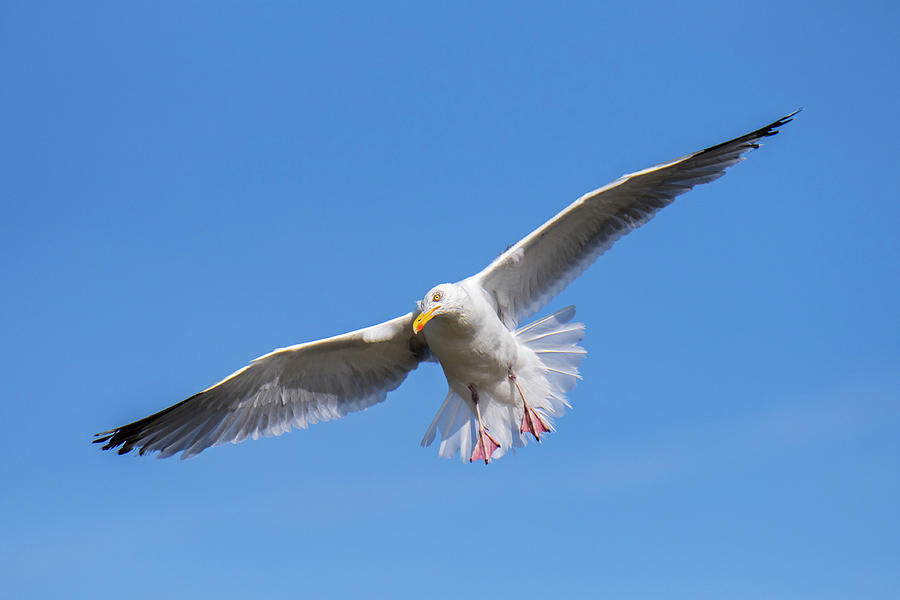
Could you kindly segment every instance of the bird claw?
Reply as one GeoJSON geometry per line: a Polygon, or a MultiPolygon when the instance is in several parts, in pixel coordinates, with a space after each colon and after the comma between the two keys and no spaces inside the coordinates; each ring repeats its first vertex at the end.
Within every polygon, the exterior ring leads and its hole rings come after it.
{"type": "Polygon", "coordinates": [[[484,460],[485,464],[488,464],[492,455],[501,445],[482,427],[480,427],[478,439],[470,459],[470,463],[476,460],[484,460]]]}
{"type": "Polygon", "coordinates": [[[540,441],[540,434],[551,431],[547,424],[543,420],[534,409],[525,404],[524,411],[520,428],[520,433],[531,433],[539,443],[540,441]]]}

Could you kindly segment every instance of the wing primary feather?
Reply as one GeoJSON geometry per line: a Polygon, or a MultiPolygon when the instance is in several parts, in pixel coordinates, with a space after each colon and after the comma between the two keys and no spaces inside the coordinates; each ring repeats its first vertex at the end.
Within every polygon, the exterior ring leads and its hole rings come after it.
{"type": "Polygon", "coordinates": [[[578,276],[621,237],[651,220],[658,211],[672,203],[676,197],[699,185],[710,182],[722,176],[727,168],[743,160],[743,154],[759,147],[760,140],[777,134],[780,127],[790,123],[798,110],[778,120],[744,135],[668,162],[623,176],[611,183],[583,196],[504,252],[482,271],[470,278],[484,289],[495,304],[497,315],[511,329],[538,310],[578,276]]]}
{"type": "Polygon", "coordinates": [[[276,350],[259,358],[207,389],[165,409],[132,423],[96,434],[93,443],[101,443],[104,450],[117,449],[118,454],[127,454],[137,447],[140,454],[157,451],[161,459],[181,452],[182,458],[191,458],[209,447],[251,438],[281,435],[296,426],[305,427],[310,423],[338,418],[380,402],[423,360],[428,360],[431,356],[425,340],[414,335],[412,330],[413,312],[390,321],[331,338],[276,350]]]}

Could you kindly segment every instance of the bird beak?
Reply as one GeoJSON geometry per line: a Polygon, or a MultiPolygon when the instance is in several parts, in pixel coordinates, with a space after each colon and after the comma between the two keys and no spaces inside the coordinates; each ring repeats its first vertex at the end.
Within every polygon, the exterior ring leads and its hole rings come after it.
{"type": "Polygon", "coordinates": [[[441,305],[436,305],[426,312],[420,314],[414,321],[413,325],[414,333],[417,334],[422,330],[427,322],[433,318],[435,312],[441,305]]]}

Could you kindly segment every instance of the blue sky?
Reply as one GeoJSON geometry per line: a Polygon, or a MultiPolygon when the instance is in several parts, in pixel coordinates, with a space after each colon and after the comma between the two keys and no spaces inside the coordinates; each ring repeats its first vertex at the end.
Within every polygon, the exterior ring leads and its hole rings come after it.
{"type": "Polygon", "coordinates": [[[898,8],[889,2],[626,3],[604,4],[453,3],[452,7],[413,3],[331,4],[204,2],[3,3],[0,21],[0,192],[2,420],[0,581],[8,597],[329,597],[458,598],[464,595],[632,598],[897,598],[900,592],[900,246],[897,238],[898,8]],[[443,375],[433,364],[417,370],[385,403],[362,413],[280,437],[214,449],[190,461],[115,456],[89,444],[92,433],[139,418],[185,398],[268,350],[373,324],[406,312],[434,283],[463,279],[580,195],[621,175],[711,145],[768,123],[803,105],[805,112],[724,178],[682,197],[647,226],[622,240],[547,308],[576,304],[587,329],[584,379],[570,396],[575,408],[547,441],[486,467],[441,459],[417,443],[445,394],[443,375]]]}

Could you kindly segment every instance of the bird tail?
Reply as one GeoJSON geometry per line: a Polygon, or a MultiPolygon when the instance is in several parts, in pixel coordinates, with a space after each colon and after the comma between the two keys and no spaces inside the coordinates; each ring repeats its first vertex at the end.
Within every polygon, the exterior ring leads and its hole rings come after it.
{"type": "MultiPolygon", "coordinates": [[[[566,395],[576,384],[579,378],[578,367],[586,353],[578,344],[584,336],[585,328],[583,324],[570,322],[575,314],[575,306],[569,306],[551,315],[513,331],[519,343],[532,351],[538,360],[530,370],[517,374],[518,389],[512,382],[503,398],[498,398],[480,389],[479,404],[486,429],[501,446],[491,456],[496,459],[504,455],[509,449],[526,445],[526,434],[522,432],[523,406],[518,394],[523,393],[529,405],[549,428],[553,429],[553,418],[563,415],[566,407],[572,408],[566,400],[566,395]]],[[[452,387],[420,443],[427,447],[435,440],[438,429],[441,434],[440,457],[451,458],[457,453],[464,462],[470,459],[478,435],[477,420],[473,403],[452,387]]]]}
{"type": "Polygon", "coordinates": [[[585,335],[585,327],[583,323],[570,323],[571,319],[575,316],[575,306],[568,306],[549,316],[517,329],[514,333],[518,341],[535,353],[543,366],[543,374],[549,385],[549,403],[545,409],[549,416],[562,416],[565,407],[572,408],[565,399],[565,395],[574,388],[580,378],[578,368],[586,354],[585,350],[578,345],[585,335]]]}
{"type": "Polygon", "coordinates": [[[471,403],[451,388],[421,441],[421,446],[427,447],[434,441],[438,428],[441,433],[441,442],[439,446],[439,455],[444,458],[452,458],[458,451],[463,462],[469,458],[474,447],[477,430],[477,422],[475,413],[471,403]]]}

